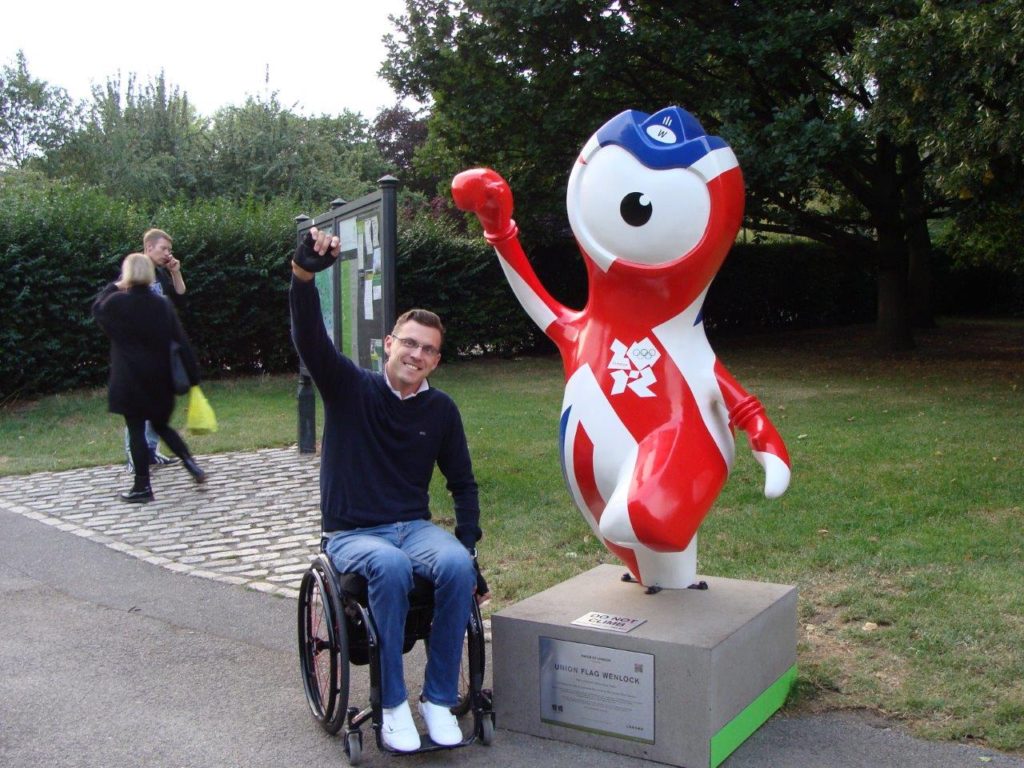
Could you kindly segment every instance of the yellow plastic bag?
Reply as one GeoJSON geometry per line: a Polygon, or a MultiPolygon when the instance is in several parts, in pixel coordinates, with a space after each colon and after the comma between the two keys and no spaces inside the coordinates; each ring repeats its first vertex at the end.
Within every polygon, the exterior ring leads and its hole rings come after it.
{"type": "Polygon", "coordinates": [[[186,426],[191,434],[204,434],[216,432],[218,427],[215,413],[199,386],[191,386],[189,393],[189,399],[186,426]]]}

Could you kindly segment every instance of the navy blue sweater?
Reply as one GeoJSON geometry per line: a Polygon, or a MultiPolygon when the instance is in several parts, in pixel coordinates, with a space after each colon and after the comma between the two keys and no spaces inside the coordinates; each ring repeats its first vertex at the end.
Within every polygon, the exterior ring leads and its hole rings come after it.
{"type": "Polygon", "coordinates": [[[290,298],[293,341],[323,400],[325,416],[320,469],[321,509],[324,532],[430,518],[428,489],[435,463],[446,478],[448,491],[453,495],[456,514],[456,536],[469,548],[480,538],[478,493],[459,410],[448,395],[433,387],[403,401],[394,395],[382,374],[365,370],[338,352],[324,329],[318,294],[313,281],[304,282],[292,276],[290,298]]]}

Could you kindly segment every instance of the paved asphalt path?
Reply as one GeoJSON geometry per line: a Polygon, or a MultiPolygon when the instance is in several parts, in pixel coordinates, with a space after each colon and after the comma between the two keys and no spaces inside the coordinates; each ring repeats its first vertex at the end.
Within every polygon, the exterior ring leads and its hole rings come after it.
{"type": "MultiPolygon", "coordinates": [[[[347,765],[341,741],[323,734],[308,715],[299,678],[295,645],[295,600],[288,596],[192,575],[112,549],[109,543],[46,524],[16,511],[0,497],[0,765],[4,768],[192,768],[306,768],[347,765]]],[[[1024,768],[1024,760],[969,746],[916,741],[884,722],[849,713],[809,717],[774,717],[723,763],[725,768],[863,768],[885,766],[1024,768]]],[[[572,768],[636,768],[658,764],[502,730],[500,721],[493,745],[401,758],[378,753],[369,729],[364,735],[364,764],[371,766],[453,765],[458,766],[572,768]]],[[[422,674],[422,661],[416,649],[407,656],[411,691],[422,674]]],[[[365,702],[365,671],[361,669],[353,681],[353,701],[365,702]]]]}

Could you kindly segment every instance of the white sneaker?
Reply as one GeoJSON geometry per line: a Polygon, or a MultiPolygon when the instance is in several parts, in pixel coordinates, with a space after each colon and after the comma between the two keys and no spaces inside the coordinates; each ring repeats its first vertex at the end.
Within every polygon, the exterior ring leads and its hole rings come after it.
{"type": "Polygon", "coordinates": [[[463,736],[456,718],[452,713],[449,707],[438,705],[421,699],[419,706],[420,712],[426,724],[430,738],[436,744],[442,746],[452,746],[463,742],[463,736]]]}
{"type": "Polygon", "coordinates": [[[403,702],[398,707],[382,709],[382,727],[381,731],[382,739],[386,746],[396,751],[409,752],[420,749],[421,745],[420,737],[415,725],[408,702],[403,702]]]}

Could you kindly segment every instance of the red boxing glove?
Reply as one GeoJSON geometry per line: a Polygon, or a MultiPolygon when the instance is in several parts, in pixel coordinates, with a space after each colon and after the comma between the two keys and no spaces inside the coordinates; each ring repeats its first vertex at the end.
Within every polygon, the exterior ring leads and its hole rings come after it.
{"type": "Polygon", "coordinates": [[[452,186],[453,199],[459,209],[475,213],[481,222],[488,241],[492,243],[506,239],[517,232],[516,226],[511,217],[513,206],[512,192],[507,182],[495,171],[485,168],[475,168],[460,173],[453,179],[452,186]]]}

